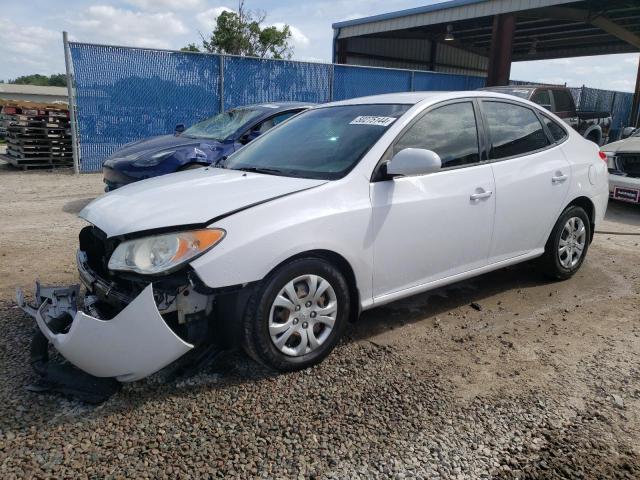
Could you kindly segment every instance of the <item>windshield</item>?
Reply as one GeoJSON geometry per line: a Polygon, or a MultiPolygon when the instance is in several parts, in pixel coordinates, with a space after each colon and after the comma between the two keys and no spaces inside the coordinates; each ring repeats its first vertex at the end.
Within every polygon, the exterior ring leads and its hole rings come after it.
{"type": "Polygon", "coordinates": [[[370,104],[327,107],[309,110],[293,118],[246,146],[230,157],[225,164],[226,168],[308,178],[329,179],[337,179],[347,174],[393,123],[397,119],[409,109],[411,105],[387,104],[370,104]]]}
{"type": "Polygon", "coordinates": [[[192,138],[202,138],[213,139],[221,141],[236,133],[236,131],[246,123],[259,117],[263,113],[259,110],[244,108],[239,108],[224,112],[194,125],[184,131],[183,135],[192,138]]]}

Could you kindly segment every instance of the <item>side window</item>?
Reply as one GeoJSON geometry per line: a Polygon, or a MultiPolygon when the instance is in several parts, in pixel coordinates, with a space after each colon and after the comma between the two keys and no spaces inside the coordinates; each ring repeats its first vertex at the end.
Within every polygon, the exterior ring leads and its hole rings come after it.
{"type": "Polygon", "coordinates": [[[285,120],[299,112],[297,111],[293,112],[285,112],[281,114],[277,115],[266,120],[261,123],[254,128],[254,131],[258,131],[260,134],[264,133],[285,120]]]}
{"type": "Polygon", "coordinates": [[[441,107],[428,112],[408,129],[395,144],[393,150],[394,154],[406,148],[421,148],[431,150],[438,154],[442,161],[442,168],[479,163],[479,155],[478,136],[473,106],[471,102],[462,102],[441,107]]]}
{"type": "Polygon", "coordinates": [[[490,159],[497,159],[519,155],[523,155],[548,146],[549,142],[541,124],[533,110],[526,107],[508,103],[489,101],[483,102],[483,108],[489,127],[491,147],[490,154],[490,159]]]}
{"type": "Polygon", "coordinates": [[[554,141],[558,143],[564,140],[568,135],[565,129],[556,122],[545,115],[542,115],[544,124],[550,132],[554,141]]]}
{"type": "Polygon", "coordinates": [[[539,90],[532,96],[531,101],[548,109],[551,110],[551,99],[549,91],[550,90],[544,89],[543,90],[539,90]]]}
{"type": "Polygon", "coordinates": [[[569,112],[574,110],[574,104],[571,95],[568,91],[562,90],[554,90],[553,92],[555,103],[555,108],[556,112],[569,112]]]}

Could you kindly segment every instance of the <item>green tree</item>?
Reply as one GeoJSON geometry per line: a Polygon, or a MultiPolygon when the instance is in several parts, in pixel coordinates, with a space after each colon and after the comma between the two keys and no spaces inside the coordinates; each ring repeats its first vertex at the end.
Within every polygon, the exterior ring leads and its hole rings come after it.
{"type": "MultiPolygon", "coordinates": [[[[202,47],[205,52],[213,53],[281,59],[286,58],[291,58],[294,49],[289,43],[291,36],[290,26],[285,25],[281,28],[273,26],[263,26],[266,16],[264,12],[256,12],[244,9],[244,0],[239,0],[238,12],[225,11],[220,14],[216,20],[216,26],[207,39],[202,33],[202,47]]],[[[182,49],[184,51],[199,51],[198,47],[192,43],[182,49]]]]}
{"type": "Polygon", "coordinates": [[[195,43],[191,43],[186,46],[181,48],[180,50],[184,52],[200,52],[200,50],[196,44],[195,43]]]}
{"type": "Polygon", "coordinates": [[[29,85],[44,86],[59,86],[63,87],[66,86],[66,74],[54,74],[50,76],[43,75],[39,74],[33,74],[31,75],[21,76],[13,80],[9,80],[9,83],[29,85]]]}

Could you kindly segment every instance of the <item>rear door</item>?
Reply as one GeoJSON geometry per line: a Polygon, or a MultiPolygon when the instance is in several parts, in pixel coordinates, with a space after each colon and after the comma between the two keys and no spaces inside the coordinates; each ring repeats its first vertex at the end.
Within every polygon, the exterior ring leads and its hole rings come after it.
{"type": "Polygon", "coordinates": [[[559,142],[551,138],[540,117],[532,108],[515,102],[484,100],[481,105],[489,136],[489,152],[496,188],[496,209],[493,238],[489,262],[494,263],[529,253],[544,246],[548,234],[559,214],[568,192],[571,172],[569,163],[558,146],[559,142]]]}

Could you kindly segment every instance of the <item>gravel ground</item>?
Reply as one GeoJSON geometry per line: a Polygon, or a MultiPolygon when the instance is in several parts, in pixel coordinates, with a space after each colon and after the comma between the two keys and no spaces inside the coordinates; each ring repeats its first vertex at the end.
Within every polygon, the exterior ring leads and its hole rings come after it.
{"type": "MultiPolygon", "coordinates": [[[[28,347],[34,324],[14,306],[11,297],[14,286],[29,286],[37,273],[45,282],[74,282],[73,254],[81,221],[73,215],[102,189],[99,174],[74,177],[66,173],[18,173],[0,166],[0,230],[0,322],[5,332],[0,338],[0,478],[89,477],[189,478],[194,477],[327,478],[640,478],[640,236],[598,234],[581,271],[570,281],[549,284],[529,265],[517,266],[371,311],[348,329],[347,337],[325,363],[307,371],[279,376],[261,369],[242,356],[231,352],[196,377],[164,385],[158,377],[128,385],[105,404],[95,407],[58,396],[33,394],[23,388],[36,378],[28,366],[28,347]]],[[[602,231],[640,233],[640,208],[612,203],[602,231]]]]}

